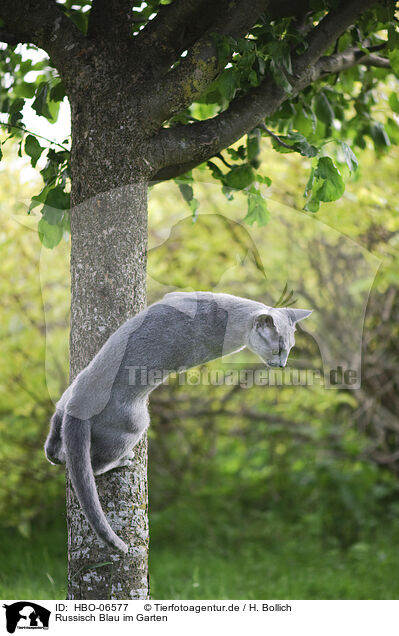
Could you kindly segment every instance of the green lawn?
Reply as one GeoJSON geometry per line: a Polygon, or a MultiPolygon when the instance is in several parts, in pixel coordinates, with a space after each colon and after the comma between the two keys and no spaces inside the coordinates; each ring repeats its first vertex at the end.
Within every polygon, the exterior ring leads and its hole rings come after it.
{"type": "MultiPolygon", "coordinates": [[[[154,599],[385,599],[393,599],[399,597],[399,532],[387,529],[386,523],[376,528],[372,540],[362,539],[345,550],[335,545],[333,539],[323,541],[311,536],[301,526],[293,527],[261,518],[247,519],[238,528],[236,519],[230,525],[227,518],[216,526],[208,523],[205,527],[201,518],[191,515],[187,523],[180,514],[174,515],[177,532],[170,523],[172,512],[153,514],[150,562],[152,595],[154,599]]],[[[66,592],[66,561],[64,553],[66,539],[63,525],[35,528],[29,540],[13,532],[3,532],[0,547],[0,594],[3,599],[64,599],[66,592]]]]}
{"type": "Polygon", "coordinates": [[[397,598],[399,591],[399,558],[394,549],[382,544],[376,546],[376,551],[366,544],[357,544],[346,555],[337,550],[324,550],[320,545],[310,542],[295,545],[293,540],[269,551],[267,545],[261,543],[234,549],[227,547],[223,550],[176,548],[171,551],[164,549],[151,551],[151,577],[152,597],[158,599],[225,599],[388,599],[397,598]]]}
{"type": "Polygon", "coordinates": [[[0,595],[2,599],[62,599],[66,597],[66,561],[64,551],[66,543],[66,534],[62,523],[55,526],[44,526],[33,530],[29,538],[22,537],[16,530],[2,532],[0,544],[0,595]]]}

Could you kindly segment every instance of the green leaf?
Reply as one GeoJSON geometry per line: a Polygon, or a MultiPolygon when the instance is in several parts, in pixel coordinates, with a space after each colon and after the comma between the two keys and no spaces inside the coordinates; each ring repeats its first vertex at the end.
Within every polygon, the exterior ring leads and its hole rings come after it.
{"type": "Polygon", "coordinates": [[[324,92],[317,94],[314,101],[315,107],[314,106],[315,113],[318,119],[328,126],[332,124],[334,117],[334,112],[329,101],[326,96],[324,92]]]}
{"type": "Polygon", "coordinates": [[[31,158],[31,163],[32,167],[35,167],[37,162],[41,155],[44,149],[40,144],[37,139],[37,138],[30,134],[25,138],[25,151],[31,158]]]}
{"type": "Polygon", "coordinates": [[[245,147],[242,145],[237,148],[238,149],[231,148],[227,148],[227,151],[230,156],[233,160],[236,160],[245,159],[245,147]]]}
{"type": "Polygon", "coordinates": [[[341,142],[341,146],[344,156],[347,165],[351,173],[355,171],[358,167],[358,161],[356,156],[351,149],[347,143],[343,142],[341,142]]]}
{"type": "Polygon", "coordinates": [[[304,195],[305,197],[308,196],[312,189],[315,177],[315,168],[312,167],[308,181],[305,188],[304,195]]]}
{"type": "Polygon", "coordinates": [[[229,68],[222,73],[217,83],[217,86],[221,95],[225,100],[230,101],[234,96],[237,86],[236,74],[233,68],[229,68]]]}
{"type": "Polygon", "coordinates": [[[189,206],[192,213],[193,220],[194,222],[197,218],[197,214],[199,206],[199,201],[196,199],[194,198],[190,201],[189,206]]]}
{"type": "Polygon", "coordinates": [[[44,203],[45,200],[49,189],[46,185],[39,194],[32,197],[28,211],[29,214],[35,207],[36,207],[44,203]]]}
{"type": "Polygon", "coordinates": [[[9,106],[8,111],[11,115],[17,113],[22,110],[23,107],[26,101],[22,98],[16,98],[9,106]]]}
{"type": "Polygon", "coordinates": [[[211,173],[214,179],[222,181],[224,177],[222,170],[213,162],[208,160],[207,165],[208,167],[211,171],[211,173]]]}
{"type": "Polygon", "coordinates": [[[320,201],[327,202],[336,200],[341,197],[345,189],[345,185],[339,171],[330,157],[323,157],[319,159],[315,174],[316,178],[323,180],[321,185],[317,191],[317,196],[320,201]]]}
{"type": "MultiPolygon", "coordinates": [[[[177,183],[178,183],[178,187],[184,199],[188,204],[193,216],[193,220],[196,220],[199,204],[198,200],[194,198],[193,188],[190,182],[181,183],[180,177],[177,183]]],[[[193,181],[192,175],[188,180],[193,181]]]]}
{"type": "Polygon", "coordinates": [[[397,78],[398,76],[399,78],[399,49],[394,49],[396,50],[389,51],[389,58],[391,66],[397,78]]]}
{"type": "Polygon", "coordinates": [[[57,121],[60,107],[60,102],[49,101],[47,105],[50,115],[49,122],[54,123],[57,121]]]}
{"type": "Polygon", "coordinates": [[[391,108],[395,113],[399,113],[399,100],[396,92],[392,92],[389,97],[389,103],[391,108]]]}
{"type": "Polygon", "coordinates": [[[8,96],[1,96],[0,102],[1,101],[0,107],[0,111],[4,113],[9,112],[10,102],[10,100],[8,96]]]}
{"type": "Polygon", "coordinates": [[[243,221],[251,225],[257,223],[258,227],[265,226],[268,222],[270,218],[270,214],[267,207],[267,203],[265,199],[259,193],[253,194],[248,192],[248,209],[247,214],[243,221]]]}
{"type": "Polygon", "coordinates": [[[311,117],[307,111],[299,104],[298,107],[298,111],[294,118],[293,125],[294,128],[301,133],[306,137],[314,132],[316,125],[315,116],[311,117]]]}
{"type": "Polygon", "coordinates": [[[249,162],[255,160],[258,155],[260,150],[259,141],[260,136],[259,132],[257,133],[247,135],[247,157],[249,162]]]}
{"type": "Polygon", "coordinates": [[[320,201],[317,197],[313,197],[305,204],[304,208],[307,212],[308,211],[315,213],[319,210],[320,206],[320,201]]]}
{"type": "Polygon", "coordinates": [[[181,193],[184,199],[189,204],[192,200],[194,195],[193,193],[193,189],[191,185],[187,183],[178,183],[178,186],[181,193]]]}
{"type": "Polygon", "coordinates": [[[395,145],[399,145],[399,127],[395,120],[391,119],[393,118],[388,118],[388,119],[385,125],[385,128],[388,135],[391,143],[395,145]]]}
{"type": "Polygon", "coordinates": [[[388,29],[388,45],[389,49],[394,50],[398,48],[399,48],[399,33],[395,28],[395,27],[391,25],[388,29]]]}
{"type": "Polygon", "coordinates": [[[201,120],[205,120],[210,118],[214,116],[218,113],[219,109],[219,103],[210,103],[208,104],[204,103],[194,102],[189,109],[191,115],[196,119],[201,120]]]}
{"type": "Polygon", "coordinates": [[[259,84],[259,80],[257,74],[255,70],[251,70],[248,76],[248,80],[251,86],[254,87],[258,86],[259,84]]]}
{"type": "Polygon", "coordinates": [[[283,69],[276,63],[272,58],[270,68],[274,80],[287,94],[291,94],[293,92],[293,88],[286,76],[283,69]]]}
{"type": "Polygon", "coordinates": [[[309,143],[305,137],[301,138],[303,139],[298,139],[293,145],[294,150],[298,152],[303,156],[311,158],[317,156],[319,150],[315,146],[309,143]]]}
{"type": "Polygon", "coordinates": [[[288,147],[280,144],[276,139],[272,138],[271,139],[272,146],[275,151],[282,154],[292,153],[295,152],[295,148],[293,146],[289,146],[288,141],[289,141],[287,137],[279,136],[279,138],[282,142],[287,143],[288,147]]]}
{"type": "Polygon", "coordinates": [[[264,184],[271,187],[272,181],[269,177],[263,175],[257,174],[255,176],[256,181],[260,183],[264,184]]]}
{"type": "Polygon", "coordinates": [[[28,99],[32,98],[35,94],[36,89],[36,85],[34,83],[30,83],[23,81],[21,82],[15,86],[14,91],[15,95],[22,98],[28,98],[28,99]]]}
{"type": "Polygon", "coordinates": [[[311,158],[317,156],[318,152],[319,152],[317,147],[309,143],[307,139],[299,132],[290,131],[286,136],[279,136],[279,139],[290,146],[290,148],[288,148],[279,144],[278,141],[272,138],[272,144],[274,149],[278,152],[282,153],[297,152],[304,156],[311,158]]]}
{"type": "Polygon", "coordinates": [[[86,13],[82,13],[79,11],[74,10],[70,10],[70,18],[82,33],[86,34],[88,25],[88,14],[86,13]]]}
{"type": "Polygon", "coordinates": [[[32,107],[39,116],[43,116],[47,118],[47,119],[51,119],[52,117],[47,104],[48,86],[47,82],[41,82],[38,87],[36,91],[36,96],[35,100],[32,105],[32,107]]]}
{"type": "Polygon", "coordinates": [[[69,233],[70,235],[71,231],[70,214],[70,211],[66,210],[65,210],[63,214],[62,223],[63,231],[69,233]]]}
{"type": "Polygon", "coordinates": [[[290,119],[294,116],[295,116],[296,111],[294,106],[292,103],[288,101],[284,101],[276,113],[276,116],[280,119],[290,119]]]}
{"type": "Polygon", "coordinates": [[[64,211],[51,207],[44,205],[42,211],[42,216],[48,224],[53,225],[57,225],[61,223],[63,218],[64,211]]]}
{"type": "Polygon", "coordinates": [[[59,81],[51,88],[50,93],[50,99],[55,102],[62,101],[66,95],[65,89],[63,84],[62,81],[59,81]]]}
{"type": "Polygon", "coordinates": [[[64,210],[70,208],[70,194],[64,191],[61,185],[59,185],[49,191],[46,197],[45,201],[45,205],[54,208],[58,210],[64,210]]]}
{"type": "Polygon", "coordinates": [[[254,175],[252,167],[248,163],[240,166],[234,166],[228,173],[223,176],[223,184],[231,188],[238,189],[243,189],[249,186],[254,180],[254,175]]]}
{"type": "Polygon", "coordinates": [[[214,41],[217,48],[218,56],[218,63],[224,66],[230,57],[232,52],[236,46],[236,41],[232,37],[221,34],[216,32],[211,34],[211,36],[214,41]]]}
{"type": "Polygon", "coordinates": [[[386,132],[384,127],[381,123],[377,122],[370,126],[370,135],[373,141],[376,148],[385,148],[391,146],[390,140],[386,132]]]}
{"type": "Polygon", "coordinates": [[[38,227],[39,238],[43,246],[51,249],[58,245],[61,240],[63,233],[63,228],[61,224],[53,225],[48,223],[45,218],[41,218],[39,222],[38,227]]]}

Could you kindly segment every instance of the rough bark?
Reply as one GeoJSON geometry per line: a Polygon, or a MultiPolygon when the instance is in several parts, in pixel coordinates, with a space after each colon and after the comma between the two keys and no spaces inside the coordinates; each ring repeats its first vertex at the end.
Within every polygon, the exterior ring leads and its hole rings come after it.
{"type": "MultiPolygon", "coordinates": [[[[72,101],[73,125],[71,240],[71,274],[72,286],[70,356],[71,380],[89,362],[108,337],[127,319],[145,306],[145,293],[147,230],[147,181],[139,169],[135,170],[136,181],[131,185],[123,187],[134,166],[135,147],[131,138],[138,136],[128,127],[121,129],[120,118],[113,128],[106,120],[115,105],[103,103],[101,110],[93,104],[82,107],[77,97],[72,101]],[[129,150],[121,158],[121,147],[129,150]]],[[[147,458],[147,441],[145,437],[135,449],[135,459],[132,467],[115,470],[96,479],[100,500],[113,530],[130,546],[129,554],[124,558],[99,540],[89,526],[76,499],[69,478],[67,482],[67,504],[69,580],[68,599],[117,599],[148,598],[148,581],[147,458]]]]}

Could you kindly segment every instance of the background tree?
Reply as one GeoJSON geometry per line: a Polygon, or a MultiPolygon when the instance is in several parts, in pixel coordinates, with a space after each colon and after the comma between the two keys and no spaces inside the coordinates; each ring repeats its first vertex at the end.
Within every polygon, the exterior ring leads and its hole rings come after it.
{"type": "MultiPolygon", "coordinates": [[[[71,378],[86,365],[105,340],[127,317],[144,306],[147,227],[146,195],[149,182],[184,176],[179,188],[195,214],[190,169],[205,162],[229,198],[232,188],[249,193],[247,222],[266,223],[267,210],[264,198],[256,195],[259,182],[269,181],[258,173],[259,135],[270,135],[277,151],[299,153],[314,160],[307,189],[307,210],[316,211],[321,202],[338,199],[346,188],[338,164],[344,160],[352,172],[357,167],[353,148],[364,145],[364,138],[370,136],[378,150],[399,139],[397,123],[387,114],[382,122],[373,112],[373,86],[391,71],[398,72],[398,59],[395,2],[268,2],[260,0],[212,3],[207,0],[138,3],[125,0],[59,3],[45,0],[27,2],[2,0],[0,38],[7,46],[2,49],[2,111],[9,113],[8,130],[20,138],[34,166],[44,149],[38,140],[20,129],[24,102],[33,96],[36,113],[53,120],[56,116],[57,103],[67,94],[72,110],[72,147],[47,149],[47,165],[42,172],[44,187],[31,205],[44,204],[38,233],[45,246],[54,247],[70,224],[72,293],[71,318],[71,378]],[[42,48],[50,59],[38,68],[23,60],[17,47],[21,42],[42,48]],[[33,83],[25,80],[30,70],[43,70],[33,83]],[[236,148],[227,148],[246,134],[246,143],[236,148]]],[[[116,472],[97,480],[104,510],[112,510],[112,524],[133,548],[126,560],[106,552],[88,528],[68,487],[70,598],[143,598],[147,597],[146,440],[136,450],[136,462],[131,471],[116,472]]],[[[389,100],[393,111],[399,110],[394,92],[389,100]]]]}

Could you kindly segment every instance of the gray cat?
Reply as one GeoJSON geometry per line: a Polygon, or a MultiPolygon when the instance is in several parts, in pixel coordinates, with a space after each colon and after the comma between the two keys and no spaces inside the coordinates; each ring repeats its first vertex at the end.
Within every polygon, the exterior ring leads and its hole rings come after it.
{"type": "Polygon", "coordinates": [[[86,368],[81,371],[64,393],[56,406],[45,448],[47,459],[56,464],[66,462],[76,494],[89,522],[100,538],[123,553],[128,551],[126,544],[113,532],[101,508],[94,477],[115,468],[129,466],[134,455],[133,448],[149,425],[150,420],[147,406],[149,393],[165,379],[169,373],[188,369],[247,347],[258,355],[270,367],[284,367],[294,342],[295,323],[311,315],[311,311],[291,308],[272,308],[258,302],[226,294],[216,294],[209,292],[173,292],[126,322],[111,336],[86,368]]]}

